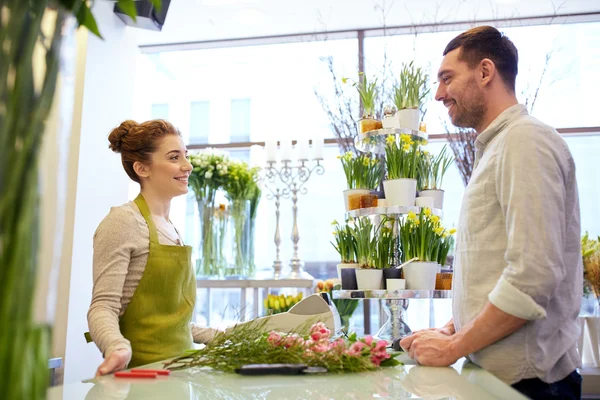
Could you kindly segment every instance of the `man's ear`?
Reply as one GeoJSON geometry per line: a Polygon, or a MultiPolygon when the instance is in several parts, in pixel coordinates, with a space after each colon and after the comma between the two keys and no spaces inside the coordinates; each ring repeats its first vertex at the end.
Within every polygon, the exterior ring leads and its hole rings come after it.
{"type": "Polygon", "coordinates": [[[494,62],[488,58],[484,58],[480,63],[479,67],[480,71],[480,76],[481,80],[480,81],[482,86],[486,86],[492,81],[496,74],[496,68],[494,62]]]}
{"type": "Polygon", "coordinates": [[[133,169],[136,174],[141,178],[147,178],[149,175],[149,171],[148,167],[144,164],[138,161],[135,161],[133,165],[133,169]]]}

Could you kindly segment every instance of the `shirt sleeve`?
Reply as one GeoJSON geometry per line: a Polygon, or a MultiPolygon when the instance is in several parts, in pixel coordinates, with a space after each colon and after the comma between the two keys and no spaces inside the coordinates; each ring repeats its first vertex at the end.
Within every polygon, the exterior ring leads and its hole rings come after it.
{"type": "Polygon", "coordinates": [[[199,326],[192,323],[191,326],[193,339],[194,343],[206,344],[206,343],[210,342],[219,331],[215,329],[211,328],[204,328],[199,326]]]}
{"type": "Polygon", "coordinates": [[[105,218],[98,227],[94,236],[93,269],[93,277],[94,281],[92,299],[88,314],[88,324],[92,338],[106,359],[115,350],[125,348],[131,349],[129,341],[121,334],[119,324],[119,317],[124,284],[128,271],[131,255],[135,247],[132,238],[139,234],[134,216],[126,210],[115,208],[105,218]]]}
{"type": "Polygon", "coordinates": [[[514,127],[507,133],[498,160],[496,175],[496,193],[505,220],[507,241],[505,255],[506,266],[497,284],[489,295],[489,301],[503,311],[520,318],[530,320],[542,319],[546,317],[546,309],[555,290],[566,274],[566,268],[563,257],[566,227],[566,187],[569,176],[575,170],[569,164],[568,150],[565,143],[551,128],[545,129],[536,125],[527,124],[514,127]]]}

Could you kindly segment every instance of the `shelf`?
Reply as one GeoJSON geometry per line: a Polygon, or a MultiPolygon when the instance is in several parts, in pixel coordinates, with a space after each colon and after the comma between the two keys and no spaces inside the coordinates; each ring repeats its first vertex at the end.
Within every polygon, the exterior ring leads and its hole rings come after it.
{"type": "Polygon", "coordinates": [[[428,137],[426,132],[419,131],[406,128],[401,128],[397,129],[393,128],[384,128],[357,134],[355,141],[355,146],[359,151],[377,154],[385,154],[386,138],[390,135],[395,135],[406,134],[411,135],[413,140],[422,141],[427,141],[428,137]]]}
{"type": "Polygon", "coordinates": [[[448,299],[452,298],[452,290],[395,290],[391,291],[383,290],[337,290],[332,293],[333,299],[386,299],[390,300],[411,299],[448,299]]]}
{"type": "MultiPolygon", "coordinates": [[[[390,206],[386,207],[377,207],[363,208],[350,211],[346,212],[346,218],[353,218],[376,215],[390,215],[395,214],[402,215],[407,214],[412,211],[416,214],[419,214],[421,210],[421,207],[413,206],[410,207],[406,206],[390,206]]],[[[432,214],[441,217],[443,213],[441,209],[432,208],[432,214]]]]}

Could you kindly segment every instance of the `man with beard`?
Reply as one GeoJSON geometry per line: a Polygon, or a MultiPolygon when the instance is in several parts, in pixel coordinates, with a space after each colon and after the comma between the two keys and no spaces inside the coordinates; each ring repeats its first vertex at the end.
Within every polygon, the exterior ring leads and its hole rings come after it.
{"type": "Polygon", "coordinates": [[[582,266],[580,244],[580,214],[574,161],[565,142],[555,130],[529,115],[525,106],[518,104],[515,93],[518,58],[517,49],[509,39],[493,27],[483,26],[462,33],[447,45],[438,75],[439,85],[435,99],[443,102],[454,125],[477,130],[475,167],[465,192],[458,224],[453,286],[453,319],[443,328],[420,331],[403,339],[400,344],[420,365],[449,366],[464,356],[531,398],[542,399],[579,399],[581,391],[581,377],[575,369],[581,365],[576,345],[579,335],[578,315],[582,293],[582,266]]]}

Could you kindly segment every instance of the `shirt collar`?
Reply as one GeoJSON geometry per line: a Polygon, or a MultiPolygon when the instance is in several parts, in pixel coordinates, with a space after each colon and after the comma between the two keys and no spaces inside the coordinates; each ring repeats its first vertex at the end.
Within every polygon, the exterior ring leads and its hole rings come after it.
{"type": "Polygon", "coordinates": [[[518,116],[527,115],[528,113],[525,105],[517,104],[508,108],[498,115],[486,129],[478,135],[475,144],[477,149],[480,150],[486,147],[489,142],[501,131],[506,127],[511,120],[518,116]]]}

